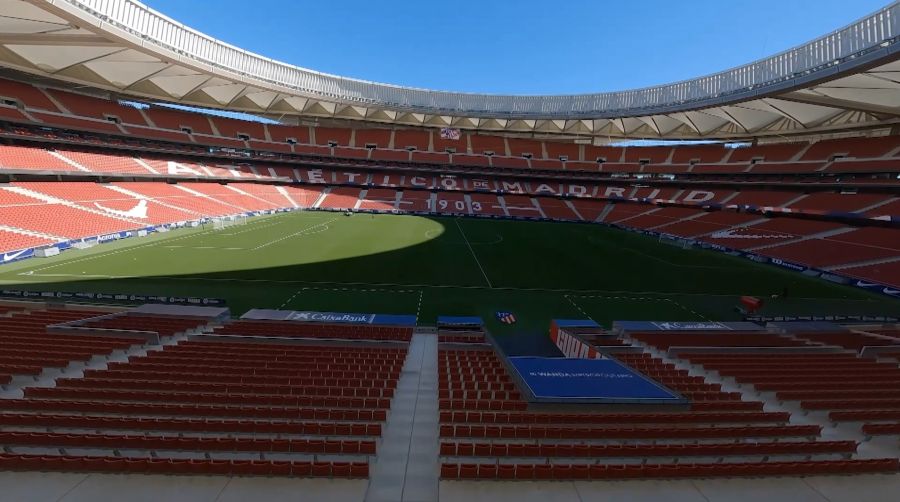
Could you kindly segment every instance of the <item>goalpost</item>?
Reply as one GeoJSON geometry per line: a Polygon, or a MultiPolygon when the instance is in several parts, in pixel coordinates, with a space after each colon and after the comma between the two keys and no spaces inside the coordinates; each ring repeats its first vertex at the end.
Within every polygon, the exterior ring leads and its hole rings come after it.
{"type": "Polygon", "coordinates": [[[240,214],[236,215],[214,218],[212,220],[214,230],[219,230],[235,226],[247,225],[248,217],[247,215],[240,214]]]}

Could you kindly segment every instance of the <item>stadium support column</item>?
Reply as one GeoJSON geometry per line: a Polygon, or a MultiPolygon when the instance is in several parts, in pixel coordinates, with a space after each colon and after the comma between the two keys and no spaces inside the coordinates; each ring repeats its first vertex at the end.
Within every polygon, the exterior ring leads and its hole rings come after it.
{"type": "Polygon", "coordinates": [[[408,352],[391,406],[391,410],[384,427],[383,439],[379,447],[374,465],[371,470],[369,486],[365,498],[366,502],[392,502],[437,500],[439,491],[439,439],[437,335],[433,333],[415,333],[410,343],[408,352]]]}

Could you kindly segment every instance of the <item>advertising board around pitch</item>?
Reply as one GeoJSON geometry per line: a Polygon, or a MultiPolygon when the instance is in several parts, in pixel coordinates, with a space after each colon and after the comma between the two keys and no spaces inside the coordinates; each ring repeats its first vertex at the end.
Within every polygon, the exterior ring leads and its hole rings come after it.
{"type": "Polygon", "coordinates": [[[540,357],[510,357],[509,360],[535,399],[545,401],[566,401],[623,403],[681,404],[686,402],[682,397],[658,383],[611,359],[550,358],[540,357]]]}

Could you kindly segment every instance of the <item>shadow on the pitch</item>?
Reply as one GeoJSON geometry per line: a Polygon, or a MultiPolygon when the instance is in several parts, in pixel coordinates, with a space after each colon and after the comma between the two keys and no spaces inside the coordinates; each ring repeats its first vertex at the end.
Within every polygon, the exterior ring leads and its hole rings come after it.
{"type": "Polygon", "coordinates": [[[829,314],[900,315],[900,303],[785,271],[706,251],[689,252],[660,244],[641,235],[591,225],[543,222],[496,221],[440,217],[380,216],[363,226],[371,216],[360,214],[346,217],[334,212],[332,239],[319,239],[328,233],[310,234],[300,222],[295,229],[241,246],[263,247],[237,250],[223,249],[221,234],[252,230],[253,225],[207,233],[218,243],[209,246],[198,235],[182,238],[178,231],[158,242],[136,239],[87,251],[69,251],[49,260],[32,259],[4,266],[0,273],[4,289],[222,298],[237,316],[251,308],[402,314],[418,314],[422,323],[432,324],[438,315],[473,315],[482,317],[507,352],[515,355],[555,353],[547,335],[550,319],[602,316],[607,322],[624,314],[612,311],[616,301],[630,301],[628,317],[658,320],[706,320],[697,310],[721,320],[734,320],[735,291],[767,297],[788,287],[796,299],[781,303],[785,310],[772,314],[818,315],[829,314]],[[612,296],[610,300],[587,296],[592,305],[589,315],[566,292],[599,291],[612,296]],[[417,235],[397,233],[393,218],[418,219],[417,235]],[[702,265],[673,268],[665,259],[648,259],[648,253],[675,259],[693,260],[702,265]],[[511,327],[496,321],[496,311],[514,312],[519,322],[511,327]],[[344,218],[357,224],[360,234],[345,233],[352,225],[342,225],[344,218]],[[831,301],[801,301],[803,296],[829,297],[831,301]],[[678,304],[657,301],[665,293],[673,296],[678,304]],[[647,253],[630,253],[627,249],[640,247],[647,253]],[[696,295],[709,295],[700,305],[696,295]],[[383,236],[398,236],[393,243],[383,236]]]}
{"type": "MultiPolygon", "coordinates": [[[[235,317],[252,308],[402,314],[420,314],[424,323],[434,323],[437,315],[473,315],[481,317],[496,330],[498,340],[512,340],[506,350],[516,354],[546,354],[556,350],[546,335],[551,317],[571,317],[574,312],[539,308],[540,297],[490,289],[487,258],[503,251],[486,249],[502,245],[504,240],[491,223],[468,220],[461,223],[450,217],[402,217],[419,220],[416,235],[390,233],[397,240],[340,234],[346,221],[362,226],[372,217],[363,213],[347,217],[337,212],[322,221],[331,221],[333,240],[321,239],[328,231],[300,222],[282,235],[270,235],[239,250],[222,243],[222,235],[251,231],[254,224],[188,235],[181,231],[150,238],[159,240],[132,239],[83,251],[72,250],[50,259],[32,259],[9,265],[10,271],[0,270],[4,289],[212,298],[224,299],[235,317]],[[501,325],[493,316],[499,310],[514,312],[523,322],[513,326],[501,325]],[[207,235],[214,243],[202,240],[207,235]]],[[[528,249],[521,249],[515,262],[527,263],[528,249]]],[[[390,216],[377,216],[374,227],[392,221],[390,216]]]]}

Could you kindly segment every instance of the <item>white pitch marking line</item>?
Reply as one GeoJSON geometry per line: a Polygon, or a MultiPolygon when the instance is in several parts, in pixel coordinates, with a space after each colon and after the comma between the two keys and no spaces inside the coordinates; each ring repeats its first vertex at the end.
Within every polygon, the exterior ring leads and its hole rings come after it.
{"type": "Polygon", "coordinates": [[[706,321],[712,320],[690,308],[686,307],[678,302],[672,299],[666,298],[664,300],[674,304],[680,308],[693,314],[701,318],[706,321]]]}
{"type": "Polygon", "coordinates": [[[305,288],[298,290],[290,297],[278,307],[279,310],[283,308],[296,298],[305,288]]]}
{"type": "MultiPolygon", "coordinates": [[[[162,279],[176,281],[191,281],[290,284],[315,284],[365,286],[394,287],[475,290],[488,289],[483,286],[465,285],[388,283],[346,282],[263,279],[200,277],[162,276],[155,276],[154,279],[162,279]]],[[[595,291],[615,293],[615,290],[578,290],[559,288],[527,288],[499,286],[491,289],[504,291],[557,293],[572,294],[579,298],[592,298],[591,296],[578,293],[589,293],[595,291]]],[[[710,293],[680,293],[649,291],[629,291],[625,293],[640,294],[648,294],[664,296],[731,297],[739,297],[743,293],[739,292],[730,294],[710,293]]],[[[39,274],[32,271],[18,272],[18,276],[47,277],[84,277],[84,274],[39,274]]],[[[595,296],[595,298],[615,299],[613,298],[652,301],[652,300],[665,301],[665,298],[647,297],[627,297],[595,296]]],[[[834,297],[793,297],[802,300],[834,300],[834,297]]],[[[871,299],[841,299],[845,302],[872,303],[871,299]]],[[[131,278],[147,276],[112,276],[96,275],[96,277],[119,278],[131,278]]],[[[314,286],[306,289],[321,289],[314,286]]],[[[389,290],[396,293],[401,290],[389,290]]],[[[402,292],[413,292],[406,290],[402,292]]]]}
{"type": "Polygon", "coordinates": [[[568,295],[564,295],[564,296],[581,314],[585,316],[590,320],[596,322],[585,310],[568,295]]]}
{"type": "Polygon", "coordinates": [[[149,247],[158,246],[161,244],[173,242],[210,233],[213,230],[203,230],[198,232],[189,233],[179,236],[135,246],[128,246],[105,252],[98,253],[72,260],[65,261],[33,269],[32,272],[37,272],[62,266],[96,259],[119,254],[149,247]]]}
{"type": "Polygon", "coordinates": [[[418,325],[418,321],[420,314],[422,305],[424,290],[419,290],[419,294],[417,307],[416,316],[416,322],[418,325]]]}
{"type": "Polygon", "coordinates": [[[326,226],[339,218],[333,218],[333,219],[310,226],[303,229],[299,231],[268,242],[251,249],[253,252],[271,245],[299,235],[317,228],[322,226],[326,226]]]}
{"type": "Polygon", "coordinates": [[[477,264],[481,272],[489,287],[489,288],[493,289],[493,286],[473,249],[465,233],[462,229],[457,219],[453,219],[456,225],[464,239],[465,242],[477,264]]]}

